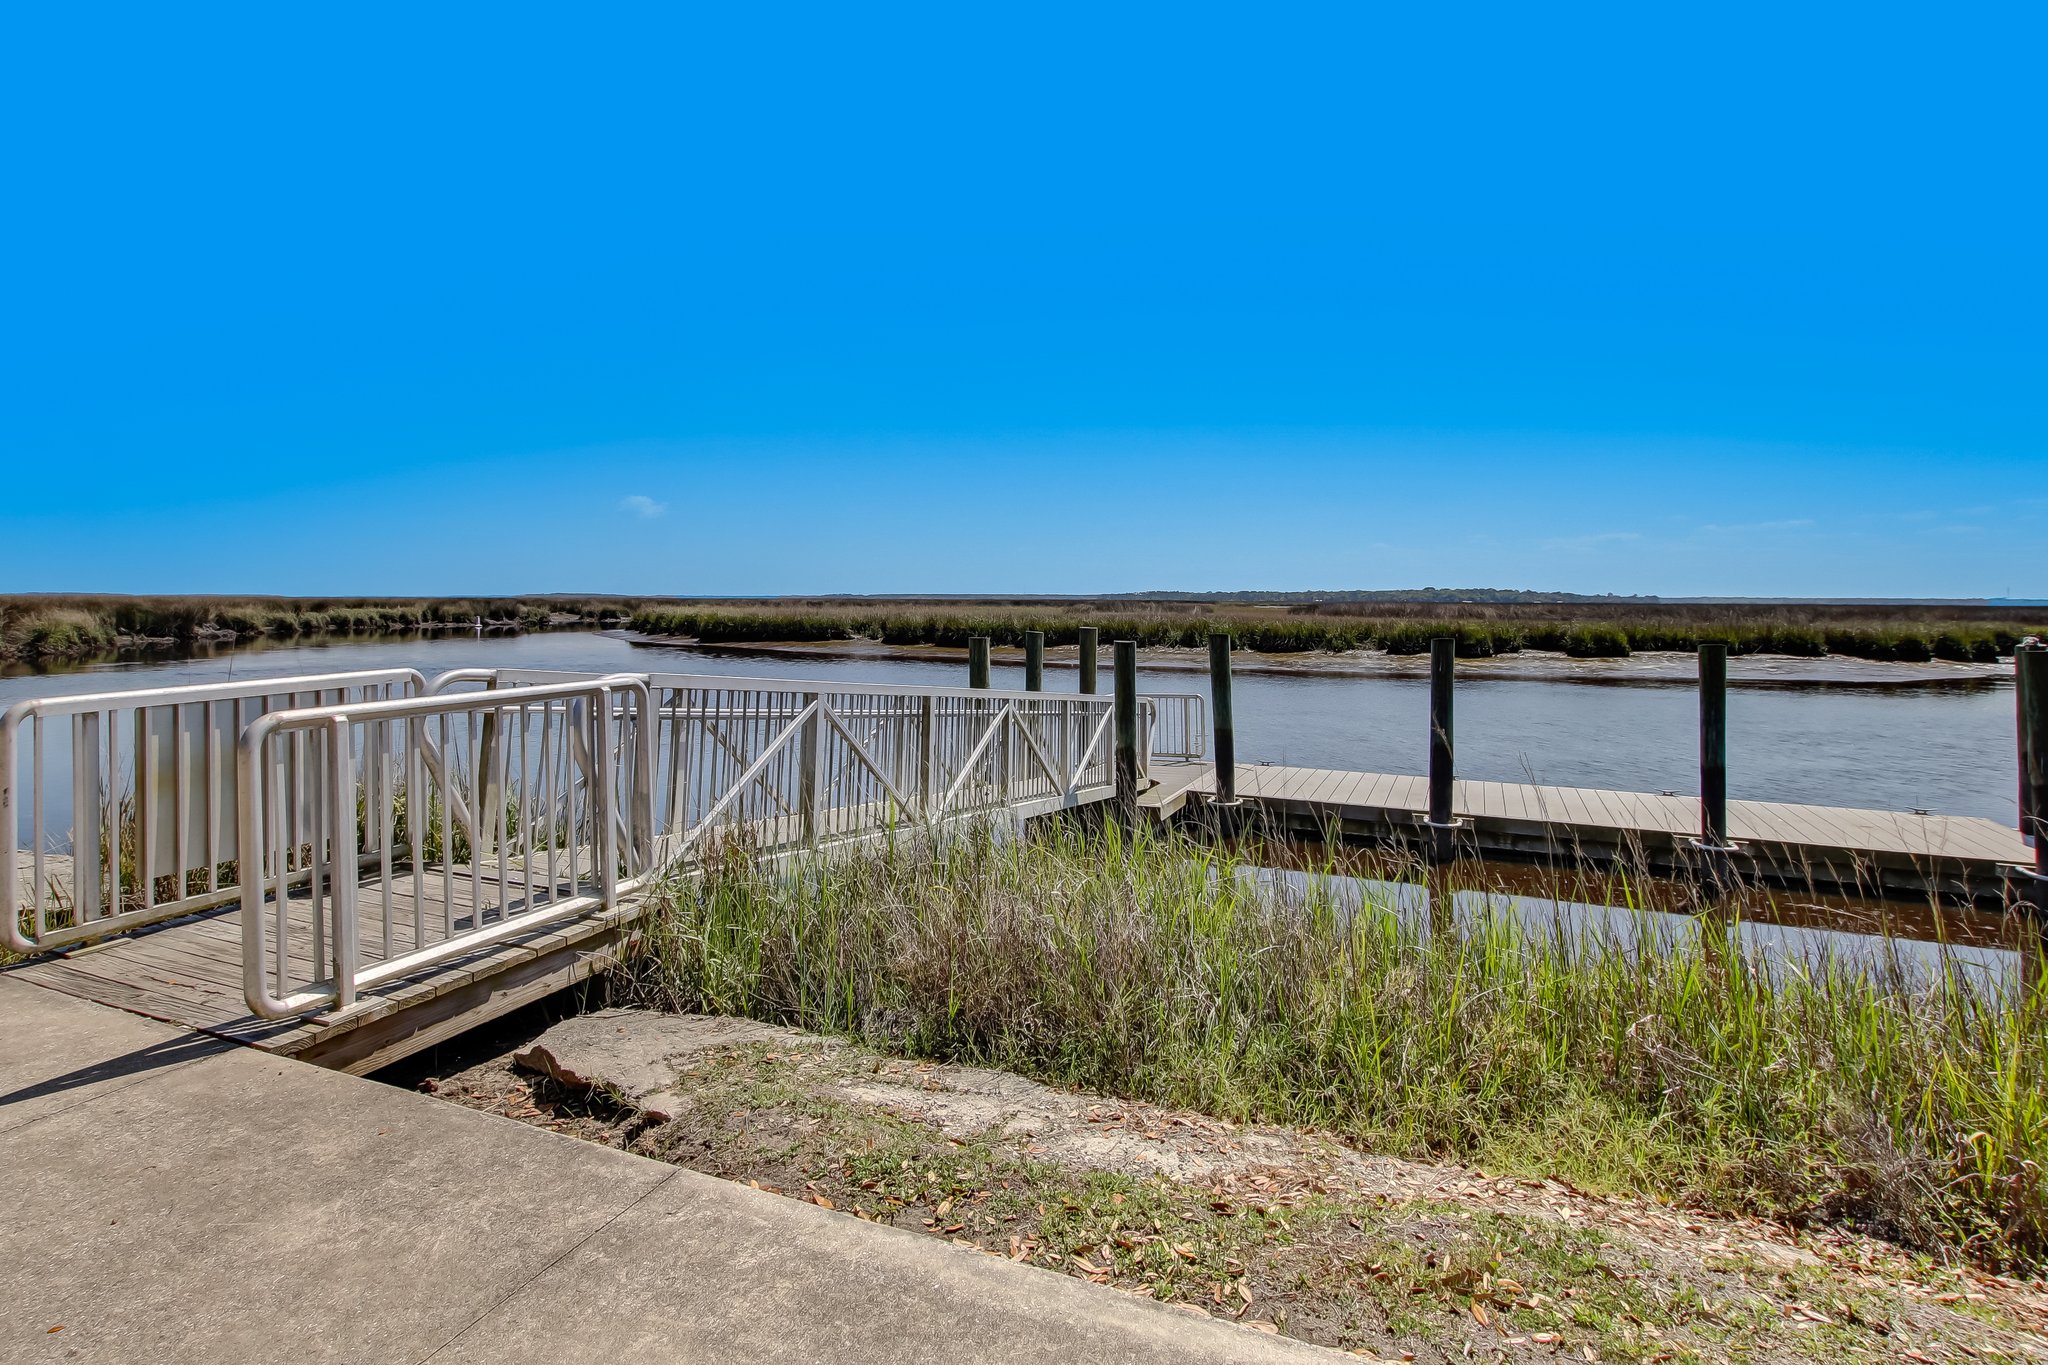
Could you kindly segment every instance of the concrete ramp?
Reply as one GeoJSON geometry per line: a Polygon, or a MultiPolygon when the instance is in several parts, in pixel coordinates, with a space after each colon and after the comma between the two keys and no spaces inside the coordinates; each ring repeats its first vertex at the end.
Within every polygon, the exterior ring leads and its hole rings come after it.
{"type": "Polygon", "coordinates": [[[1268,1362],[1333,1360],[1333,1353],[1152,1304],[1082,1282],[92,1004],[11,977],[0,977],[0,1145],[15,1185],[0,1233],[0,1261],[14,1270],[0,1313],[0,1359],[197,1362],[694,1362],[1268,1362]]]}

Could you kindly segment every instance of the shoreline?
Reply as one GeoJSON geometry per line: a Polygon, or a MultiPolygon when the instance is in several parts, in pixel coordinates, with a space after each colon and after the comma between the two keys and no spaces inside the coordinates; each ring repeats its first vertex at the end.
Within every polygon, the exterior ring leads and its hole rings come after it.
{"type": "MultiPolygon", "coordinates": [[[[2011,663],[1881,662],[1832,655],[1815,658],[1755,654],[1730,658],[1728,684],[1741,687],[1982,689],[2011,685],[2011,663]]],[[[1620,658],[1582,658],[1530,651],[1457,660],[1460,680],[1541,681],[1613,686],[1695,686],[1697,661],[1692,653],[1644,651],[1620,658]]],[[[878,641],[703,643],[684,637],[649,636],[628,631],[619,634],[635,645],[684,649],[710,654],[793,659],[869,659],[965,666],[966,650],[947,646],[886,644],[878,641]]],[[[1296,678],[1426,679],[1430,673],[1427,654],[1395,655],[1374,649],[1336,653],[1266,654],[1242,650],[1233,655],[1233,673],[1296,678]]],[[[1140,647],[1139,664],[1154,670],[1207,674],[1208,652],[1199,648],[1140,647]]],[[[1047,647],[1047,669],[1078,669],[1077,646],[1047,647]]],[[[1021,668],[1024,656],[1022,648],[995,645],[990,652],[993,662],[1021,668]]]]}

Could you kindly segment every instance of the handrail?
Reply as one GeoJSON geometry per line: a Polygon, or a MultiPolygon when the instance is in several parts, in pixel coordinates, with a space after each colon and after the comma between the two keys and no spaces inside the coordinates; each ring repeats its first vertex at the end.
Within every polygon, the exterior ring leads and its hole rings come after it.
{"type": "MultiPolygon", "coordinates": [[[[21,788],[42,811],[45,720],[61,715],[90,740],[74,767],[92,772],[91,811],[104,812],[122,734],[134,729],[137,780],[146,798],[158,768],[176,775],[161,819],[146,799],[133,831],[109,818],[107,828],[153,847],[158,824],[174,829],[177,870],[188,863],[186,802],[196,792],[214,807],[197,825],[209,865],[179,881],[204,893],[127,910],[118,852],[105,877],[120,913],[51,931],[42,912],[24,917],[17,876],[2,888],[12,946],[27,952],[198,909],[240,902],[245,999],[260,1017],[349,1008],[365,991],[555,920],[603,912],[664,868],[703,857],[714,838],[771,856],[886,836],[901,828],[1008,812],[1017,818],[1108,798],[1114,783],[1113,698],[1101,695],[708,675],[461,669],[431,679],[403,668],[198,685],[23,702],[0,717],[0,806],[11,851],[21,788]],[[197,758],[182,748],[188,725],[202,737],[197,758]]],[[[1150,697],[1140,709],[1147,734],[1163,729],[1150,697]]],[[[136,865],[154,878],[168,873],[147,852],[136,865]]]]}
{"type": "Polygon", "coordinates": [[[416,695],[425,685],[418,669],[397,668],[318,675],[296,675],[26,699],[0,713],[0,859],[7,867],[0,889],[0,938],[12,951],[32,954],[234,902],[238,894],[232,749],[249,701],[399,689],[416,695]],[[19,868],[24,812],[31,842],[27,904],[19,868]],[[52,849],[52,816],[63,820],[69,854],[52,849]],[[51,720],[70,722],[51,734],[51,720]]]}
{"type": "Polygon", "coordinates": [[[616,905],[619,894],[636,889],[654,869],[651,827],[636,815],[622,826],[613,819],[614,806],[645,809],[651,727],[639,725],[636,746],[620,753],[612,743],[615,695],[626,694],[646,710],[651,696],[642,678],[610,674],[585,681],[491,693],[431,695],[267,713],[245,729],[236,748],[240,842],[257,857],[255,876],[243,879],[242,928],[245,997],[253,1013],[275,1019],[354,1003],[359,992],[566,916],[616,905]],[[283,829],[275,813],[281,745],[298,735],[312,743],[322,781],[306,828],[283,829]],[[471,811],[479,818],[468,831],[467,906],[460,904],[450,799],[460,776],[450,747],[468,740],[471,811]],[[365,953],[359,911],[360,836],[371,832],[379,844],[377,885],[382,933],[375,954],[365,953]],[[393,883],[402,871],[391,847],[401,818],[410,862],[412,925],[405,926],[393,883]],[[442,763],[429,775],[422,742],[432,721],[440,722],[442,763]],[[432,894],[427,853],[437,806],[441,857],[432,894]],[[294,976],[291,948],[297,946],[325,976],[294,976]],[[476,797],[494,792],[494,819],[485,819],[476,797]]]}
{"type": "MultiPolygon", "coordinates": [[[[1108,704],[1109,695],[1059,692],[929,686],[921,683],[866,683],[832,679],[803,679],[712,674],[675,674],[650,671],[633,675],[647,678],[665,687],[792,692],[823,691],[847,695],[893,695],[973,699],[1038,700],[1083,700],[1095,697],[1108,704]]],[[[515,681],[543,679],[562,680],[589,675],[567,670],[473,668],[453,670],[434,677],[426,686],[430,694],[448,683],[491,679],[515,681]]]]}

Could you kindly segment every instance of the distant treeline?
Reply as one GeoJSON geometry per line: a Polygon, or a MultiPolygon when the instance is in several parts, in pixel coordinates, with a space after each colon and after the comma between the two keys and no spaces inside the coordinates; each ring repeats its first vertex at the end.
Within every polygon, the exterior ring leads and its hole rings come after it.
{"type": "Polygon", "coordinates": [[[495,629],[535,629],[551,625],[615,623],[629,615],[634,603],[613,599],[497,598],[490,597],[435,599],[341,598],[296,599],[280,598],[40,596],[0,597],[0,657],[25,659],[83,657],[144,644],[194,645],[203,643],[327,634],[382,633],[469,625],[479,618],[495,629]]]}
{"type": "Polygon", "coordinates": [[[1883,661],[1995,661],[2027,634],[2048,633],[2048,609],[2036,620],[2014,618],[2009,610],[1977,607],[1652,604],[1511,602],[1324,603],[1270,608],[1198,603],[1025,605],[876,603],[850,604],[736,604],[644,609],[632,619],[635,630],[717,643],[855,640],[960,647],[972,636],[987,635],[999,644],[1021,644],[1027,631],[1040,630],[1054,646],[1074,643],[1080,626],[1096,626],[1104,639],[1130,639],[1149,647],[1199,647],[1211,630],[1228,630],[1239,647],[1271,653],[1381,649],[1398,654],[1424,653],[1432,636],[1451,635],[1465,658],[1541,650],[1577,657],[1621,657],[1637,651],[1694,650],[1702,641],[1726,641],[1735,652],[1817,657],[1831,654],[1883,661]]]}

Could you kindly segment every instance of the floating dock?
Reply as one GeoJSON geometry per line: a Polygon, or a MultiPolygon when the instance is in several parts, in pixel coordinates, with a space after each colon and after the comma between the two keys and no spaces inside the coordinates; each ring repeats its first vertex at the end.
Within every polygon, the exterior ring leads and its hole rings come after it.
{"type": "MultiPolygon", "coordinates": [[[[2003,898],[2016,868],[2033,862],[2033,850],[2017,831],[1984,818],[1732,800],[1727,805],[1733,869],[1755,879],[1854,894],[2003,898]]],[[[1697,797],[1457,779],[1451,787],[1457,851],[1466,855],[1598,862],[1634,859],[1661,873],[1690,871],[1699,864],[1700,804],[1697,797]]],[[[1236,796],[1253,818],[1290,834],[1407,844],[1425,841],[1426,777],[1267,765],[1236,765],[1236,796]]],[[[1154,785],[1139,797],[1140,807],[1159,819],[1200,818],[1217,794],[1216,770],[1208,763],[1153,764],[1154,785]]]]}

